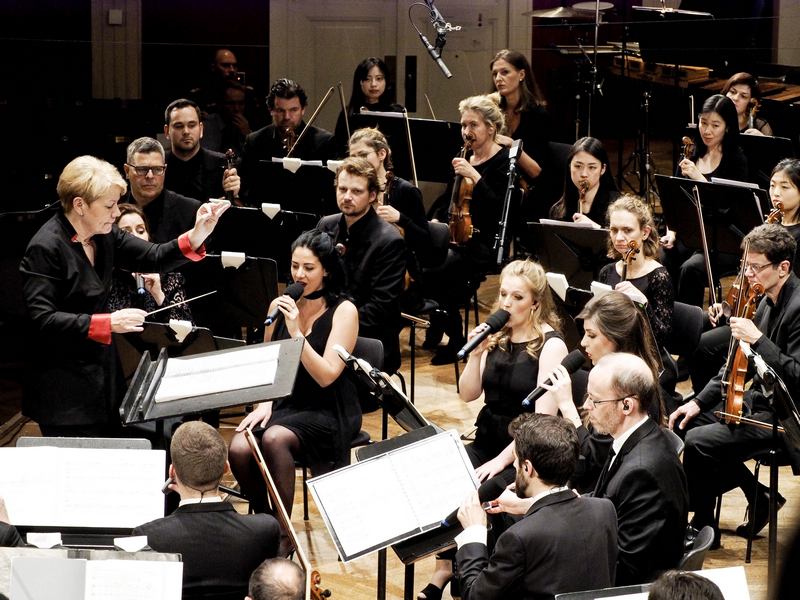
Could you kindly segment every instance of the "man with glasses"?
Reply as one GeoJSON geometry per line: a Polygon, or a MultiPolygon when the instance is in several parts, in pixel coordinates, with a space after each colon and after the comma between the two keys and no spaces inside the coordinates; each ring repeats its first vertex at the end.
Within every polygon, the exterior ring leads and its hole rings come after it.
{"type": "MultiPolygon", "coordinates": [[[[772,431],[746,425],[730,426],[719,422],[713,414],[714,408],[724,408],[721,384],[726,372],[724,366],[696,397],[679,408],[670,417],[670,427],[677,425],[681,430],[692,427],[686,435],[684,466],[689,486],[690,507],[694,512],[692,526],[696,531],[707,525],[714,525],[713,513],[717,495],[739,486],[749,499],[758,496],[756,515],[748,508],[746,521],[736,529],[739,536],[748,537],[752,524],[756,534],[768,523],[768,488],[758,482],[744,464],[746,460],[771,447],[772,431]]],[[[755,228],[743,240],[745,274],[752,289],[756,283],[764,287],[764,295],[752,320],[734,317],[730,319],[731,334],[734,340],[748,343],[778,375],[790,390],[795,391],[800,387],[800,299],[798,279],[792,269],[797,243],[785,227],[773,224],[766,224],[755,228]]],[[[772,424],[774,416],[770,401],[765,395],[761,378],[756,374],[750,388],[744,395],[744,413],[752,419],[772,424]]],[[[800,451],[787,444],[781,435],[795,474],[800,474],[800,451]]],[[[786,500],[779,496],[778,503],[779,509],[786,500]]]]}
{"type": "Polygon", "coordinates": [[[164,149],[158,141],[149,137],[142,137],[133,141],[127,148],[126,163],[124,167],[125,174],[130,183],[128,195],[121,201],[138,205],[144,211],[150,226],[151,237],[154,242],[164,242],[175,238],[192,227],[197,210],[201,206],[201,202],[165,189],[166,162],[164,149]]]}

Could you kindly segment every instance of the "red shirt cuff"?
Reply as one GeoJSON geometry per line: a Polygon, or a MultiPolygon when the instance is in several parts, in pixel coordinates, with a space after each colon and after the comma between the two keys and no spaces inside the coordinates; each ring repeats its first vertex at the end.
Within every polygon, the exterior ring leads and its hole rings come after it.
{"type": "Polygon", "coordinates": [[[202,245],[195,251],[191,248],[191,244],[189,240],[189,233],[187,232],[178,237],[179,248],[185,257],[192,261],[199,261],[205,258],[206,252],[204,244],[202,245]]]}
{"type": "Polygon", "coordinates": [[[110,345],[112,340],[111,332],[111,314],[93,314],[91,316],[88,334],[88,338],[99,343],[110,345]]]}

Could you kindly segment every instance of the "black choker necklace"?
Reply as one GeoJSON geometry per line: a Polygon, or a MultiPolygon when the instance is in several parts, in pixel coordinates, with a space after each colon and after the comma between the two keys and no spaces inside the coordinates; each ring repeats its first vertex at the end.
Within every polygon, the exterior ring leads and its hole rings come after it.
{"type": "Polygon", "coordinates": [[[325,294],[325,288],[321,288],[307,295],[303,296],[305,300],[313,300],[317,299],[321,297],[325,294]]]}

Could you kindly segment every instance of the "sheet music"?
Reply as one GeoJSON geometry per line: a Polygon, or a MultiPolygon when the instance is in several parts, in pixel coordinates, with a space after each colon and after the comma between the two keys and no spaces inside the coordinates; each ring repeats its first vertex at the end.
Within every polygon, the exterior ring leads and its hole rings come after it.
{"type": "Polygon", "coordinates": [[[365,461],[310,480],[308,484],[343,560],[347,561],[366,553],[420,533],[435,524],[460,505],[466,496],[477,488],[477,478],[456,431],[448,431],[365,461]]]}
{"type": "Polygon", "coordinates": [[[163,516],[163,496],[159,490],[163,482],[166,457],[164,450],[149,450],[34,447],[30,448],[0,448],[0,484],[11,521],[17,525],[42,526],[110,527],[116,528],[133,527],[163,516]]]}
{"type": "Polygon", "coordinates": [[[86,562],[85,600],[180,600],[182,592],[182,578],[183,562],[144,561],[134,560],[100,560],[86,562]]]}
{"type": "Polygon", "coordinates": [[[155,396],[155,402],[160,402],[264,385],[274,384],[280,349],[279,344],[259,344],[219,354],[167,359],[166,368],[155,396]]]}

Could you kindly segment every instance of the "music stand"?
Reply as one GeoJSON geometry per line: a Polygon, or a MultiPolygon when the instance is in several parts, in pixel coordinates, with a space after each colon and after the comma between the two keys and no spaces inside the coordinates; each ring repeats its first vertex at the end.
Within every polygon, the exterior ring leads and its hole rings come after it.
{"type": "MultiPolygon", "coordinates": [[[[449,183],[453,179],[452,158],[458,155],[463,142],[459,123],[431,119],[409,118],[409,126],[414,153],[418,180],[449,183]]],[[[412,170],[410,162],[406,128],[402,113],[388,113],[366,112],[350,116],[351,131],[366,127],[376,127],[385,135],[392,151],[392,159],[395,174],[413,182],[412,170]]]]}
{"type": "Polygon", "coordinates": [[[785,158],[795,157],[794,146],[789,138],[743,134],[739,134],[738,142],[746,157],[749,171],[750,179],[758,184],[762,189],[769,189],[769,183],[772,170],[779,161],[785,158]]]}
{"type": "Polygon", "coordinates": [[[703,246],[696,206],[693,197],[693,189],[697,186],[703,210],[703,215],[710,254],[709,259],[715,268],[717,253],[739,254],[741,241],[747,233],[757,226],[763,223],[763,214],[770,202],[764,190],[717,183],[702,182],[684,178],[656,175],[656,180],[662,205],[664,220],[671,229],[678,231],[682,243],[691,249],[702,250],[703,246]]]}
{"type": "Polygon", "coordinates": [[[545,270],[564,274],[572,287],[589,289],[592,281],[596,280],[602,267],[612,261],[607,256],[609,234],[607,229],[593,229],[565,224],[557,225],[528,222],[530,246],[545,270]]]}
{"type": "Polygon", "coordinates": [[[716,21],[712,13],[639,6],[632,6],[633,20],[631,31],[631,39],[638,42],[642,58],[647,62],[656,62],[680,65],[699,64],[714,64],[719,61],[719,48],[708,30],[711,25],[717,24],[720,31],[724,24],[716,21]],[[698,58],[707,59],[699,62],[698,58]]]}
{"type": "MultiPolygon", "coordinates": [[[[119,410],[122,423],[128,425],[156,421],[161,424],[167,418],[198,414],[206,411],[285,398],[291,395],[300,361],[300,356],[303,344],[303,339],[294,338],[266,343],[259,346],[279,345],[278,367],[272,384],[243,388],[230,387],[222,391],[162,402],[156,402],[155,397],[158,386],[164,374],[168,358],[166,349],[161,350],[157,359],[151,359],[148,353],[143,354],[119,410]]],[[[202,354],[206,357],[221,356],[254,348],[254,345],[202,354]]]]}
{"type": "Polygon", "coordinates": [[[251,176],[251,186],[248,194],[247,203],[252,206],[258,206],[262,203],[279,204],[287,210],[310,213],[319,216],[330,214],[337,211],[334,186],[334,173],[319,161],[319,166],[302,165],[294,173],[285,168],[282,162],[275,162],[271,159],[259,160],[256,171],[251,176]]]}

